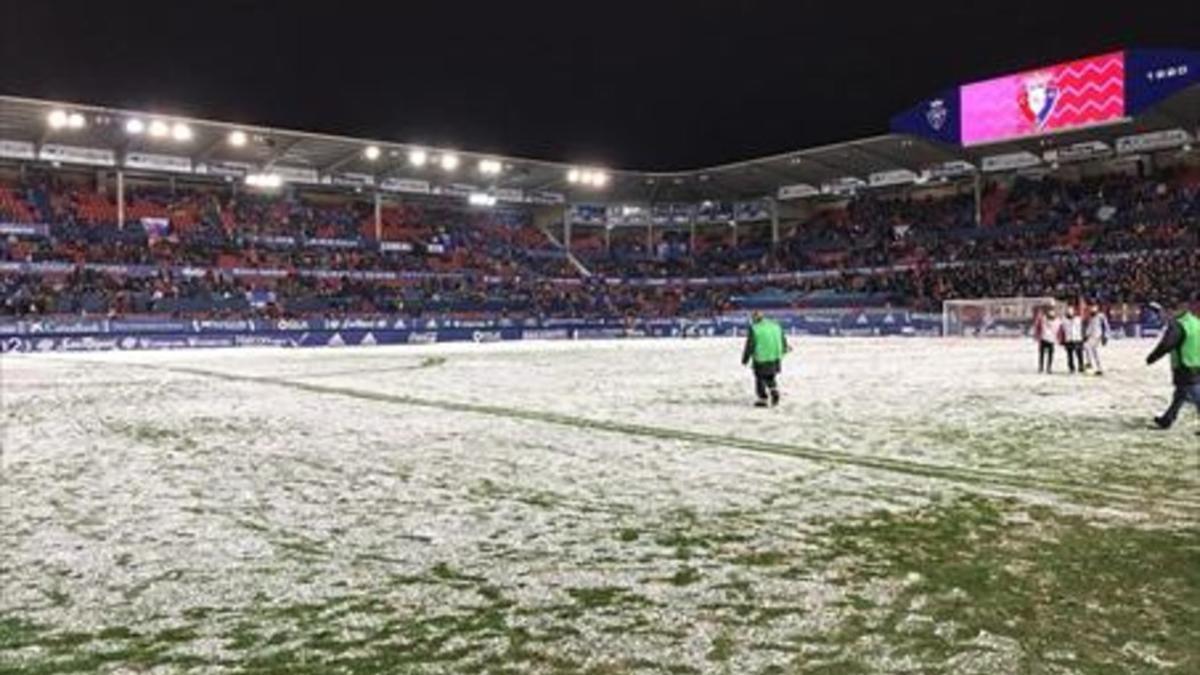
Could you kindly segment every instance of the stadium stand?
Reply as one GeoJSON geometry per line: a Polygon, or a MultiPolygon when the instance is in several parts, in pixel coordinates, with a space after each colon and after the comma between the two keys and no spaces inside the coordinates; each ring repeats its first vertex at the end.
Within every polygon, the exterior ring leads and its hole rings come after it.
{"type": "Polygon", "coordinates": [[[35,272],[10,265],[2,276],[5,315],[75,314],[200,316],[334,316],[395,312],[415,315],[586,317],[709,315],[740,308],[896,306],[930,310],[949,298],[1023,296],[1089,297],[1108,303],[1138,303],[1155,299],[1163,290],[1194,286],[1200,278],[1200,170],[1185,162],[1143,177],[1126,169],[1077,177],[1036,176],[995,179],[985,187],[978,225],[973,198],[955,185],[891,193],[864,192],[852,198],[821,204],[806,217],[790,222],[774,247],[767,228],[751,226],[740,232],[721,222],[724,206],[701,205],[709,224],[695,233],[664,227],[579,228],[569,246],[584,268],[572,265],[559,236],[534,225],[534,213],[519,206],[475,210],[458,201],[428,197],[387,203],[376,233],[369,202],[349,191],[292,190],[279,195],[256,194],[210,185],[180,186],[148,179],[126,188],[126,228],[118,228],[115,197],[84,174],[50,171],[0,174],[0,222],[48,225],[48,230],[9,234],[0,246],[0,261],[41,264],[35,272]],[[771,279],[766,274],[812,273],[801,278],[771,279]],[[138,266],[134,274],[115,266],[138,266]]]}

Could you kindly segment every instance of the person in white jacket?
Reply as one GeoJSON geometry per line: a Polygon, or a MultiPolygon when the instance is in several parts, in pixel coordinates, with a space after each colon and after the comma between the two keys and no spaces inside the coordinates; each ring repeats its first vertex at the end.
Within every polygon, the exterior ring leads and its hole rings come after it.
{"type": "Polygon", "coordinates": [[[1103,376],[1103,368],[1099,350],[1103,346],[1107,345],[1110,331],[1110,326],[1107,316],[1096,303],[1090,307],[1090,314],[1085,331],[1085,353],[1088,364],[1096,376],[1103,376]]]}
{"type": "Polygon", "coordinates": [[[1039,317],[1035,326],[1035,336],[1039,344],[1039,373],[1051,374],[1052,370],[1055,346],[1061,340],[1062,320],[1058,318],[1054,308],[1048,308],[1043,315],[1039,317]]]}
{"type": "Polygon", "coordinates": [[[1073,306],[1068,305],[1062,327],[1063,333],[1063,343],[1067,353],[1069,373],[1084,372],[1083,345],[1085,336],[1083,319],[1076,312],[1073,306]]]}

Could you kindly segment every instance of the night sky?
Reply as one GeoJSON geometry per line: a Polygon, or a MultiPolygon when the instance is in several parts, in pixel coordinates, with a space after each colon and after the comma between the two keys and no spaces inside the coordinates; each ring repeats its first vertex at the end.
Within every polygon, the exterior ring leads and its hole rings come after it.
{"type": "Polygon", "coordinates": [[[924,96],[952,84],[1128,46],[1200,48],[1200,13],[1194,2],[1158,0],[1076,3],[959,0],[952,2],[643,0],[633,3],[597,0],[470,2],[424,0],[288,2],[0,0],[0,92],[183,114],[200,117],[633,169],[682,170],[886,132],[887,118],[924,96]]]}

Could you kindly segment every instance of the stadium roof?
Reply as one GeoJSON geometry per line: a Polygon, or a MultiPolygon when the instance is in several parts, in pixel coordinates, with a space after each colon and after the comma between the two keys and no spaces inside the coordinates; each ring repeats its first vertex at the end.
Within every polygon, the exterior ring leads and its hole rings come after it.
{"type": "MultiPolygon", "coordinates": [[[[1025,151],[1044,158],[1046,151],[1098,140],[1111,147],[1117,138],[1138,133],[1182,129],[1192,136],[1200,124],[1200,86],[1191,87],[1134,118],[1098,127],[971,148],[943,144],[907,135],[889,134],[695,170],[666,173],[599,168],[609,180],[603,188],[570,182],[569,172],[593,170],[560,162],[491,155],[462,150],[421,147],[410,144],[213,121],[60,102],[0,96],[0,141],[31,145],[29,159],[44,158],[43,147],[57,145],[110,150],[117,164],[128,166],[129,155],[185,157],[197,173],[220,174],[219,168],[241,167],[247,171],[307,171],[328,182],[349,185],[352,178],[370,176],[377,186],[384,180],[424,182],[433,185],[518,190],[527,195],[541,194],[564,195],[567,201],[632,203],[740,199],[775,195],[782,186],[803,185],[817,187],[851,178],[867,183],[872,175],[900,171],[919,173],[948,162],[965,161],[978,168],[985,157],[1025,151]],[[54,110],[81,114],[82,126],[54,129],[47,121],[54,110]],[[167,123],[154,138],[147,130],[131,135],[126,124],[135,119],[148,126],[156,119],[167,123]],[[499,175],[485,176],[477,169],[480,160],[498,160],[503,168],[499,175]],[[455,153],[460,164],[452,173],[437,165],[441,155],[455,153]],[[415,167],[408,159],[412,150],[426,150],[429,160],[425,166],[415,167]],[[182,141],[171,138],[171,124],[186,124],[189,138],[182,141]],[[246,143],[238,147],[228,142],[233,131],[245,133],[246,143]],[[378,158],[369,159],[367,148],[379,148],[378,158]]],[[[11,147],[0,156],[21,157],[11,147]]]]}

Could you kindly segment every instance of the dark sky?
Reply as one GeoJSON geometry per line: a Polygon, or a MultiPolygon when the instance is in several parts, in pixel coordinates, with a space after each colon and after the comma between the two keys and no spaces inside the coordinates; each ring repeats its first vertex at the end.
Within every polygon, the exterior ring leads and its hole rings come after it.
{"type": "Polygon", "coordinates": [[[884,132],[890,115],[943,86],[1126,46],[1200,47],[1200,13],[1195,2],[1165,0],[1074,3],[960,0],[949,2],[840,0],[779,2],[679,0],[561,0],[554,2],[420,0],[289,2],[64,0],[0,0],[0,92],[179,113],[200,117],[637,169],[692,168],[884,132]]]}

